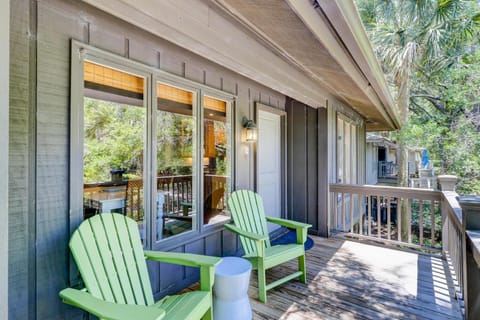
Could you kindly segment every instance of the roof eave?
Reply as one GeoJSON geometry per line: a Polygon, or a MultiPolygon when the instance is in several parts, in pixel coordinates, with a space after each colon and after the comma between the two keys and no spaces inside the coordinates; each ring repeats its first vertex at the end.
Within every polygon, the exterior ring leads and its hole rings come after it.
{"type": "Polygon", "coordinates": [[[339,63],[365,93],[378,111],[383,117],[385,121],[384,125],[374,125],[371,127],[384,127],[391,130],[399,129],[401,125],[399,113],[394,103],[382,71],[369,40],[353,0],[331,1],[317,1],[317,14],[313,15],[310,1],[286,0],[299,17],[303,20],[305,24],[318,38],[330,52],[331,56],[336,58],[339,63]],[[329,34],[325,30],[326,19],[331,28],[339,36],[335,39],[328,38],[329,34]]]}

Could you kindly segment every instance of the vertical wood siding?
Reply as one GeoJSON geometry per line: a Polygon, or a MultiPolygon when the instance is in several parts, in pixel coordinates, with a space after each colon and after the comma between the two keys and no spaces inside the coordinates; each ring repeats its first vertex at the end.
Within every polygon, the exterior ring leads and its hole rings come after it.
{"type": "MultiPolygon", "coordinates": [[[[241,120],[244,115],[252,119],[254,112],[254,102],[258,101],[284,109],[285,97],[277,92],[223,68],[207,60],[78,1],[68,0],[35,1],[17,0],[12,2],[12,23],[10,137],[10,210],[9,237],[10,251],[10,318],[15,319],[35,318],[40,319],[76,318],[82,316],[77,310],[63,305],[58,297],[58,291],[68,285],[68,267],[69,259],[67,247],[69,232],[68,192],[69,188],[70,74],[70,40],[75,39],[145,64],[238,95],[235,112],[236,142],[240,147],[241,120]],[[34,18],[37,34],[29,37],[30,17],[29,12],[30,2],[37,6],[37,14],[34,18]],[[36,49],[33,56],[29,55],[31,42],[36,40],[36,49]],[[35,98],[36,118],[33,118],[31,94],[35,98]],[[37,75],[36,87],[31,85],[32,73],[37,75]],[[34,207],[29,204],[36,200],[34,207]]],[[[149,264],[153,280],[152,286],[156,297],[177,291],[199,277],[196,270],[163,264],[149,264]]],[[[230,255],[237,252],[239,244],[234,236],[219,230],[205,234],[204,240],[181,244],[171,250],[219,255],[230,255]]],[[[253,188],[253,158],[246,161],[241,153],[236,153],[236,188],[253,188]]],[[[213,11],[209,11],[210,21],[221,18],[213,11]]]]}
{"type": "Polygon", "coordinates": [[[289,217],[295,220],[312,224],[311,232],[317,233],[319,217],[320,213],[318,209],[318,184],[319,178],[318,155],[319,139],[324,138],[319,136],[318,119],[318,109],[314,109],[304,104],[294,100],[287,101],[286,112],[287,110],[288,154],[287,168],[288,176],[287,184],[288,206],[287,212],[289,217]]]}
{"type": "MultiPolygon", "coordinates": [[[[71,0],[51,0],[47,1],[11,0],[11,39],[9,187],[9,267],[9,309],[11,319],[71,319],[82,316],[78,310],[63,305],[58,297],[58,291],[68,285],[68,262],[69,214],[68,210],[70,121],[70,40],[75,39],[142,63],[239,96],[235,108],[235,142],[237,150],[235,154],[235,188],[254,188],[254,152],[245,155],[240,138],[242,116],[254,119],[254,102],[260,102],[283,110],[286,103],[285,97],[281,94],[213,63],[207,59],[187,51],[83,3],[71,0]]],[[[312,138],[312,131],[318,124],[315,110],[307,111],[306,106],[293,106],[286,119],[310,128],[308,132],[292,132],[289,125],[289,169],[294,164],[299,171],[289,177],[289,181],[310,175],[322,174],[317,167],[319,138],[312,138]],[[300,171],[299,160],[292,157],[293,141],[305,141],[304,145],[295,143],[295,154],[303,154],[308,165],[300,171]]],[[[198,270],[163,264],[149,263],[155,298],[177,291],[198,278],[198,270]]],[[[211,255],[234,255],[239,247],[238,239],[230,233],[217,230],[203,234],[203,239],[180,244],[174,251],[203,253],[211,255]]],[[[311,212],[319,212],[317,199],[313,195],[317,193],[318,182],[311,180],[296,181],[300,187],[293,192],[289,184],[289,212],[296,212],[300,220],[311,221],[320,218],[311,212]],[[296,207],[309,208],[302,211],[296,207]]],[[[225,30],[238,28],[210,9],[208,23],[220,23],[225,30]]],[[[191,8],[202,8],[204,3],[199,0],[189,2],[188,8],[197,14],[200,22],[207,14],[191,8]]],[[[328,123],[335,123],[332,113],[329,109],[328,123]]],[[[335,141],[329,140],[329,153],[335,155],[331,148],[335,141]]],[[[329,131],[329,139],[334,138],[329,131]]],[[[336,172],[331,166],[330,172],[336,172]]]]}
{"type": "Polygon", "coordinates": [[[9,1],[0,2],[0,37],[3,41],[0,44],[0,154],[5,155],[0,158],[0,219],[2,223],[0,227],[0,319],[8,319],[8,286],[9,282],[8,275],[8,254],[9,250],[8,231],[8,213],[8,163],[9,141],[9,107],[10,103],[9,98],[10,42],[10,5],[9,1]]]}
{"type": "Polygon", "coordinates": [[[35,72],[30,59],[34,36],[34,30],[31,30],[31,24],[35,19],[35,14],[30,11],[30,1],[11,1],[10,36],[10,95],[9,130],[9,232],[9,318],[14,319],[26,319],[34,317],[35,307],[33,299],[35,287],[34,278],[34,257],[32,253],[34,246],[31,227],[34,220],[31,206],[34,200],[34,187],[34,174],[31,170],[33,145],[31,138],[34,133],[30,124],[32,120],[32,89],[30,79],[35,72]]]}

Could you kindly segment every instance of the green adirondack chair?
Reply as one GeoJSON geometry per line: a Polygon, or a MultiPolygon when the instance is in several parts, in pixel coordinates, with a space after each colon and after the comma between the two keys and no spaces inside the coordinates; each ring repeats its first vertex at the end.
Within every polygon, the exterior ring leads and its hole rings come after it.
{"type": "Polygon", "coordinates": [[[214,280],[215,265],[220,262],[221,258],[190,254],[153,251],[144,251],[139,236],[137,222],[125,216],[118,214],[105,213],[97,215],[83,222],[72,236],[69,245],[71,251],[79,270],[86,288],[82,290],[70,288],[62,290],[59,294],[65,303],[78,307],[102,319],[130,320],[135,319],[166,319],[170,320],[199,319],[212,320],[212,288],[214,280]],[[145,259],[200,268],[200,289],[180,295],[168,296],[155,303],[153,296],[145,259]]]}
{"type": "Polygon", "coordinates": [[[229,224],[224,225],[226,228],[239,235],[245,253],[244,258],[248,259],[252,264],[254,270],[258,269],[258,276],[259,298],[262,302],[267,302],[266,292],[271,289],[288,281],[297,278],[302,282],[306,284],[306,268],[304,244],[307,238],[307,230],[312,225],[284,219],[269,217],[265,216],[263,204],[261,197],[252,191],[246,190],[240,190],[232,193],[228,201],[228,205],[235,225],[229,224]],[[267,226],[267,221],[286,227],[295,229],[297,236],[297,244],[292,244],[270,246],[267,226]],[[298,267],[299,271],[293,273],[271,283],[266,284],[266,270],[270,268],[296,258],[298,259],[298,267]]]}

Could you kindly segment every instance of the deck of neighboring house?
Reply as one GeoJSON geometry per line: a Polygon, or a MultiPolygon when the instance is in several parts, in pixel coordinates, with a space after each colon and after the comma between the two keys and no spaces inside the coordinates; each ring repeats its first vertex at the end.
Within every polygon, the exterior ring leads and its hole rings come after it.
{"type": "MultiPolygon", "coordinates": [[[[316,245],[307,254],[308,284],[302,284],[294,280],[269,291],[267,295],[268,303],[264,304],[257,300],[257,274],[253,271],[249,293],[255,319],[385,319],[462,319],[459,303],[454,297],[453,284],[445,261],[438,257],[393,249],[333,238],[312,237],[316,245]]],[[[295,262],[289,263],[272,269],[268,274],[273,279],[281,276],[295,267],[295,262]]]]}

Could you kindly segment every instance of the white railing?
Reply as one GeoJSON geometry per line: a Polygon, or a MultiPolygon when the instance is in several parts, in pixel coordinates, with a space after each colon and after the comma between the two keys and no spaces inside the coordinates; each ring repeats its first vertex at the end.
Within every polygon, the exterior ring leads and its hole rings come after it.
{"type": "Polygon", "coordinates": [[[444,191],[442,199],[442,223],[443,253],[448,262],[453,280],[455,284],[456,294],[460,301],[462,301],[465,307],[467,304],[467,285],[468,283],[466,279],[467,275],[467,265],[466,261],[467,257],[466,250],[466,236],[465,219],[463,215],[463,212],[457,200],[457,193],[452,191],[444,191]]]}
{"type": "Polygon", "coordinates": [[[439,251],[441,247],[441,193],[436,191],[417,189],[379,186],[331,184],[330,189],[332,204],[331,209],[332,215],[331,232],[361,238],[368,238],[387,243],[394,243],[405,246],[433,251],[439,251]]]}
{"type": "Polygon", "coordinates": [[[456,290],[457,299],[463,303],[462,307],[467,308],[467,278],[466,231],[464,214],[457,200],[457,193],[452,191],[438,191],[423,189],[362,185],[330,184],[330,213],[330,231],[336,235],[353,238],[364,239],[418,249],[424,251],[442,253],[448,262],[456,290]]]}

